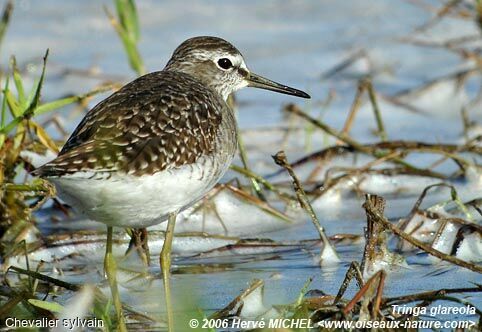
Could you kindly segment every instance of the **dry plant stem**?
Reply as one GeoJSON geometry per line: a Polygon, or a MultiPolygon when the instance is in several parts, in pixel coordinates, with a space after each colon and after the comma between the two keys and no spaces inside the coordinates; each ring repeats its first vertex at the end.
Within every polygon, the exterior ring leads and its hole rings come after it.
{"type": "Polygon", "coordinates": [[[372,151],[356,141],[346,134],[345,133],[341,133],[332,128],[321,121],[311,117],[311,116],[304,112],[297,106],[293,104],[293,107],[286,108],[287,112],[290,112],[299,116],[310,122],[317,127],[318,127],[330,135],[335,137],[356,149],[357,150],[364,152],[368,154],[372,154],[372,151]]]}
{"type": "MultiPolygon", "coordinates": [[[[401,152],[395,151],[394,152],[383,157],[374,160],[369,162],[361,167],[357,168],[341,167],[333,167],[328,169],[325,174],[324,181],[325,184],[334,182],[332,181],[337,179],[330,179],[329,174],[334,170],[344,171],[350,173],[362,173],[369,172],[371,168],[384,162],[396,156],[401,156],[401,152]]],[[[319,160],[319,166],[315,167],[308,177],[306,181],[307,183],[314,182],[317,175],[325,164],[324,160],[319,160]]],[[[325,185],[325,190],[322,194],[327,190],[329,185],[325,185]]],[[[323,150],[328,152],[330,148],[323,150]]],[[[343,149],[338,150],[343,152],[343,149]]],[[[344,174],[343,176],[348,174],[344,174]]]]}
{"type": "MultiPolygon", "coordinates": [[[[282,220],[288,222],[293,221],[286,215],[270,206],[267,202],[265,202],[241,189],[232,185],[228,183],[223,184],[219,184],[204,197],[205,200],[211,200],[223,190],[228,190],[232,193],[239,197],[244,201],[248,202],[251,204],[255,205],[261,209],[265,212],[282,220]]],[[[193,214],[198,211],[206,204],[201,204],[193,210],[193,214]]]]}
{"type": "MultiPolygon", "coordinates": [[[[384,151],[379,149],[373,149],[359,143],[347,135],[339,132],[322,122],[318,120],[313,118],[309,115],[304,112],[298,107],[293,107],[287,110],[301,117],[310,122],[324,131],[351,146],[356,150],[367,154],[372,155],[376,158],[384,157],[388,153],[384,151]]],[[[394,158],[392,162],[399,164],[409,169],[419,173],[424,173],[429,174],[434,177],[445,178],[445,176],[436,172],[424,170],[411,165],[402,159],[398,158],[394,158]]]]}
{"type": "Polygon", "coordinates": [[[378,283],[376,295],[372,310],[372,317],[376,319],[378,314],[380,311],[380,307],[382,300],[383,291],[385,284],[386,276],[386,272],[382,269],[381,272],[379,283],[378,283]]]}
{"type": "Polygon", "coordinates": [[[293,185],[299,202],[301,206],[304,210],[308,212],[313,223],[319,234],[320,238],[324,244],[325,248],[330,248],[336,257],[335,260],[340,261],[334,248],[331,244],[329,240],[324,231],[324,229],[321,225],[312,207],[300,182],[293,170],[291,166],[288,162],[285,154],[282,150],[272,157],[276,163],[280,166],[286,169],[293,180],[293,185]]]}
{"type": "MultiPolygon", "coordinates": [[[[473,68],[465,69],[461,70],[437,77],[419,86],[409,88],[398,92],[391,97],[386,96],[388,100],[393,98],[398,101],[402,97],[414,97],[419,96],[426,91],[440,83],[451,81],[457,81],[459,86],[461,86],[461,82],[471,76],[479,73],[479,67],[471,67],[473,68]]],[[[427,44],[424,42],[420,42],[413,40],[401,39],[400,42],[408,42],[417,46],[427,46],[434,47],[436,46],[446,48],[448,47],[445,45],[441,45],[427,44]]],[[[469,60],[472,58],[462,57],[465,59],[469,60]]]]}
{"type": "Polygon", "coordinates": [[[466,268],[475,272],[482,273],[482,267],[478,265],[462,260],[450,255],[445,254],[425,244],[399,229],[399,228],[391,223],[382,215],[374,208],[370,201],[365,202],[365,208],[368,215],[369,213],[374,220],[382,224],[389,229],[398,236],[405,240],[416,247],[440,259],[457,265],[466,268]]]}
{"type": "MultiPolygon", "coordinates": [[[[350,112],[345,123],[343,128],[341,132],[341,134],[348,134],[352,126],[356,114],[360,108],[361,104],[361,98],[363,93],[365,89],[365,85],[361,82],[359,82],[354,100],[350,109],[350,112]]],[[[336,143],[340,144],[344,142],[340,140],[336,143]]]]}
{"type": "Polygon", "coordinates": [[[242,239],[239,237],[222,235],[218,234],[211,234],[204,232],[181,232],[183,233],[178,233],[177,232],[176,237],[199,237],[209,239],[217,239],[228,240],[239,241],[242,239]]]}
{"type": "Polygon", "coordinates": [[[420,210],[420,207],[423,201],[429,190],[433,189],[431,188],[444,187],[449,188],[451,191],[452,200],[456,201],[457,199],[457,194],[454,186],[450,185],[446,183],[436,183],[438,184],[433,184],[428,186],[424,188],[423,192],[420,195],[413,207],[411,211],[406,219],[410,220],[416,212],[420,210]]]}
{"type": "Polygon", "coordinates": [[[321,79],[325,80],[328,79],[338,73],[347,68],[359,59],[363,58],[367,59],[367,55],[365,50],[363,49],[359,49],[331,69],[326,72],[322,75],[321,74],[321,79]]]}
{"type": "MultiPolygon", "coordinates": [[[[243,139],[241,134],[238,134],[238,145],[240,158],[244,168],[247,172],[249,169],[246,151],[244,145],[243,139]]],[[[260,186],[256,178],[252,177],[250,177],[250,179],[253,189],[258,197],[263,201],[267,201],[263,194],[261,190],[260,186]]],[[[237,133],[240,133],[239,129],[237,133]]]]}
{"type": "Polygon", "coordinates": [[[224,222],[217,209],[216,204],[209,199],[205,197],[204,196],[203,201],[203,202],[199,207],[202,211],[202,230],[204,230],[206,225],[206,218],[208,211],[212,212],[217,220],[219,222],[223,229],[225,235],[228,235],[229,231],[224,222]]]}
{"type": "Polygon", "coordinates": [[[104,262],[104,266],[105,272],[111,291],[114,305],[116,312],[118,323],[117,327],[119,331],[127,331],[125,324],[125,320],[123,314],[123,310],[117,285],[116,275],[117,271],[116,263],[112,253],[112,243],[113,227],[109,226],[107,228],[107,234],[106,253],[104,262]]]}
{"type": "Polygon", "coordinates": [[[209,317],[211,319],[216,319],[235,316],[239,316],[241,310],[242,310],[244,303],[243,304],[244,299],[252,293],[256,289],[263,286],[264,284],[263,280],[255,279],[251,282],[250,286],[239,295],[224,308],[216,312],[209,317]]]}
{"type": "MultiPolygon", "coordinates": [[[[347,314],[352,310],[355,305],[370,289],[373,285],[373,283],[378,279],[379,281],[378,286],[379,285],[384,281],[386,273],[386,272],[382,270],[380,270],[371,277],[355,295],[352,299],[345,307],[343,310],[343,314],[347,314]]],[[[379,288],[377,285],[377,291],[379,288]]]]}
{"type": "Polygon", "coordinates": [[[419,33],[423,32],[429,29],[439,22],[444,18],[444,16],[448,15],[452,9],[458,5],[462,0],[452,0],[447,3],[440,9],[437,10],[436,15],[436,16],[432,18],[427,22],[416,28],[415,31],[419,33]]]}
{"type": "MultiPolygon", "coordinates": [[[[397,150],[401,150],[401,152],[423,152],[443,154],[446,152],[451,154],[456,153],[465,152],[477,154],[482,154],[482,148],[476,145],[479,140],[477,137],[466,144],[460,146],[448,144],[432,144],[415,141],[390,141],[363,145],[369,150],[384,149],[393,151],[397,150]]],[[[319,151],[315,152],[294,162],[291,166],[296,167],[309,161],[319,159],[325,162],[329,161],[334,157],[342,155],[346,153],[352,153],[355,149],[350,146],[332,146],[319,151]]],[[[382,157],[386,158],[388,155],[382,157]]]]}
{"type": "Polygon", "coordinates": [[[337,294],[333,302],[333,304],[337,304],[340,300],[344,294],[349,285],[349,284],[354,277],[356,279],[359,288],[362,288],[364,284],[362,273],[359,265],[357,261],[352,261],[350,265],[348,270],[337,294]]]}
{"type": "Polygon", "coordinates": [[[236,172],[242,174],[247,177],[254,179],[258,182],[262,184],[265,188],[273,192],[281,198],[287,200],[291,200],[295,199],[295,198],[288,194],[284,193],[277,188],[277,187],[261,176],[257,174],[246,168],[240,167],[234,164],[230,166],[231,169],[236,172]]]}
{"type": "Polygon", "coordinates": [[[76,285],[68,283],[64,281],[47,276],[40,273],[24,269],[14,266],[10,266],[5,275],[8,274],[9,269],[19,273],[24,274],[36,279],[41,280],[45,282],[50,283],[57,286],[62,287],[68,290],[75,291],[81,290],[80,289],[80,287],[76,285]]]}
{"type": "MultiPolygon", "coordinates": [[[[29,261],[28,256],[27,244],[25,240],[22,240],[21,243],[23,246],[25,258],[26,263],[27,271],[30,271],[30,265],[29,261]]],[[[32,293],[34,292],[32,284],[32,280],[29,274],[28,277],[28,283],[30,292],[32,293]]]]}
{"type": "MultiPolygon", "coordinates": [[[[467,111],[467,106],[466,108],[465,106],[461,108],[461,116],[463,127],[463,131],[464,137],[466,142],[469,141],[469,134],[468,132],[471,126],[471,122],[467,111]]],[[[479,90],[479,94],[480,92],[482,90],[479,90]]]]}
{"type": "MultiPolygon", "coordinates": [[[[362,95],[366,90],[368,93],[370,102],[372,106],[377,124],[378,132],[380,136],[382,141],[386,141],[387,137],[381,115],[378,105],[375,92],[371,81],[369,78],[365,78],[358,83],[357,92],[353,103],[351,107],[349,115],[341,132],[343,134],[348,135],[353,123],[356,114],[360,108],[362,95]]],[[[339,144],[344,142],[342,141],[338,141],[339,144]]]]}
{"type": "MultiPolygon", "coordinates": [[[[306,107],[310,113],[314,105],[319,109],[317,118],[322,118],[326,112],[329,106],[333,100],[335,96],[335,92],[332,90],[330,90],[327,95],[325,99],[316,104],[312,105],[312,103],[306,103],[306,107]]],[[[304,132],[305,130],[305,151],[312,151],[312,138],[316,128],[311,124],[308,123],[305,127],[304,132]]],[[[292,127],[294,118],[295,118],[294,114],[288,114],[287,118],[289,119],[292,127]]],[[[326,140],[326,137],[323,138],[326,140]]]]}
{"type": "Polygon", "coordinates": [[[378,132],[382,141],[386,141],[387,139],[387,135],[385,131],[385,128],[382,119],[375,93],[371,80],[367,79],[363,82],[368,91],[370,102],[371,102],[378,128],[378,132]]]}
{"type": "Polygon", "coordinates": [[[466,206],[471,206],[478,212],[481,217],[482,215],[482,208],[481,210],[482,202],[482,198],[477,198],[465,203],[466,206]]]}
{"type": "Polygon", "coordinates": [[[167,315],[168,331],[170,332],[174,331],[174,319],[173,315],[170,282],[171,257],[172,243],[174,233],[174,229],[177,215],[177,211],[169,214],[168,223],[165,234],[165,238],[160,257],[160,262],[162,273],[166,307],[167,315]]]}
{"type": "MultiPolygon", "coordinates": [[[[0,317],[5,317],[21,302],[26,300],[24,299],[29,299],[31,295],[26,292],[17,292],[16,294],[12,294],[9,299],[5,302],[4,302],[0,308],[0,317]]],[[[6,296],[3,293],[2,296],[6,296]]]]}

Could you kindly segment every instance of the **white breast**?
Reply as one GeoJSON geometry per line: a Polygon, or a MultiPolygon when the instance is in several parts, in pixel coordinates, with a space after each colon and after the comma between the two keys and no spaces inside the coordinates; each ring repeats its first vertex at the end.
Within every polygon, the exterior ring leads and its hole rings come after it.
{"type": "Polygon", "coordinates": [[[104,172],[103,177],[98,174],[94,177],[86,178],[93,174],[79,173],[58,178],[48,179],[55,184],[59,196],[67,203],[83,214],[94,220],[113,226],[138,228],[150,226],[164,221],[169,213],[183,209],[191,205],[211,189],[224,174],[231,160],[223,162],[221,167],[215,167],[211,158],[201,158],[197,163],[156,173],[152,175],[135,176],[127,175],[108,175],[104,172]]]}

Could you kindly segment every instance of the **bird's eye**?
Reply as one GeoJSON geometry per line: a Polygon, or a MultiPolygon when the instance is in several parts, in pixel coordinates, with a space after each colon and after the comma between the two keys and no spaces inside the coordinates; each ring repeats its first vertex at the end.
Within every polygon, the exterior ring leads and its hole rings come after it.
{"type": "Polygon", "coordinates": [[[232,67],[233,65],[231,61],[227,58],[222,58],[218,60],[218,64],[221,68],[226,70],[232,67]]]}

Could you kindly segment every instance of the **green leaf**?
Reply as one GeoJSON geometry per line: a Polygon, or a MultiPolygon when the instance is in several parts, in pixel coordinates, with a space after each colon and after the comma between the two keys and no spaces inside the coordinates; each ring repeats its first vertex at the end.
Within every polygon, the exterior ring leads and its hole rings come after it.
{"type": "Polygon", "coordinates": [[[32,305],[39,308],[47,310],[51,312],[54,312],[58,313],[63,311],[64,307],[59,304],[55,302],[41,301],[43,300],[33,299],[29,299],[28,302],[32,305]]]}
{"type": "Polygon", "coordinates": [[[34,100],[37,88],[40,80],[38,79],[40,78],[36,78],[34,81],[33,87],[31,90],[26,98],[23,108],[24,112],[28,107],[30,105],[31,105],[34,100]]]}
{"type": "Polygon", "coordinates": [[[100,93],[112,90],[113,86],[111,85],[106,85],[93,90],[81,95],[67,97],[43,104],[37,107],[34,113],[35,116],[43,114],[60,108],[67,105],[84,100],[85,99],[100,93]]]}
{"type": "Polygon", "coordinates": [[[5,92],[6,99],[12,116],[16,117],[21,115],[22,113],[22,109],[17,100],[10,90],[9,90],[5,92]]]}
{"type": "Polygon", "coordinates": [[[8,1],[4,9],[2,17],[0,23],[0,44],[2,43],[4,36],[8,26],[13,9],[13,3],[12,0],[8,1]]]}
{"type": "MultiPolygon", "coordinates": [[[[6,117],[7,103],[7,99],[6,95],[9,90],[9,77],[7,76],[4,90],[4,94],[2,102],[1,116],[0,123],[0,128],[3,128],[5,125],[6,117]]],[[[3,145],[6,139],[6,135],[4,134],[0,134],[0,148],[4,146],[3,145]]]]}
{"type": "Polygon", "coordinates": [[[115,0],[118,17],[120,21],[120,24],[125,32],[133,42],[138,42],[140,36],[139,29],[138,16],[135,1],[131,0],[115,0]]]}
{"type": "MultiPolygon", "coordinates": [[[[47,103],[39,106],[35,109],[30,117],[40,115],[59,108],[64,106],[84,99],[92,96],[96,94],[111,90],[113,89],[113,85],[106,85],[79,96],[74,96],[68,97],[47,103]]],[[[0,126],[0,134],[7,134],[20,124],[26,118],[25,113],[23,113],[13,95],[10,91],[7,91],[7,101],[10,108],[14,117],[14,119],[6,125],[0,126]]]]}
{"type": "Polygon", "coordinates": [[[117,20],[105,6],[104,9],[109,19],[111,24],[114,28],[119,36],[123,44],[128,57],[129,65],[140,75],[145,73],[145,70],[143,62],[137,48],[137,43],[139,39],[139,32],[137,14],[134,2],[131,0],[116,0],[116,7],[118,16],[117,20]]]}
{"type": "Polygon", "coordinates": [[[45,74],[45,70],[48,56],[49,52],[49,49],[47,49],[45,55],[43,59],[43,63],[42,72],[40,78],[36,87],[34,99],[32,101],[29,105],[29,107],[25,110],[24,115],[27,118],[31,117],[34,113],[35,108],[38,106],[40,99],[41,90],[42,88],[45,74]]]}
{"type": "Polygon", "coordinates": [[[22,78],[17,66],[16,59],[13,55],[11,59],[11,63],[13,70],[13,76],[18,96],[18,101],[20,105],[26,106],[25,90],[24,89],[22,78]]]}
{"type": "Polygon", "coordinates": [[[60,108],[65,106],[79,101],[83,99],[82,96],[70,96],[72,97],[67,97],[43,104],[37,107],[34,113],[34,115],[40,115],[60,108]]]}
{"type": "Polygon", "coordinates": [[[4,127],[6,119],[7,100],[7,93],[9,90],[9,78],[7,75],[4,91],[3,89],[3,94],[4,96],[2,102],[1,117],[0,122],[0,126],[3,127],[4,127]]]}

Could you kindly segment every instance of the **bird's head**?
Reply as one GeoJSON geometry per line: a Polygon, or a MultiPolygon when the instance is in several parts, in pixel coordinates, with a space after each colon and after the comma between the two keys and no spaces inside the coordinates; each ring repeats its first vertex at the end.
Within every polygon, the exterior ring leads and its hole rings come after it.
{"type": "Polygon", "coordinates": [[[304,98],[310,98],[310,96],[304,92],[275,82],[253,73],[247,68],[243,56],[233,45],[221,38],[204,36],[188,39],[176,48],[171,58],[164,69],[165,70],[178,71],[186,73],[196,78],[216,91],[226,100],[231,93],[245,87],[254,87],[291,95],[304,98]]]}

